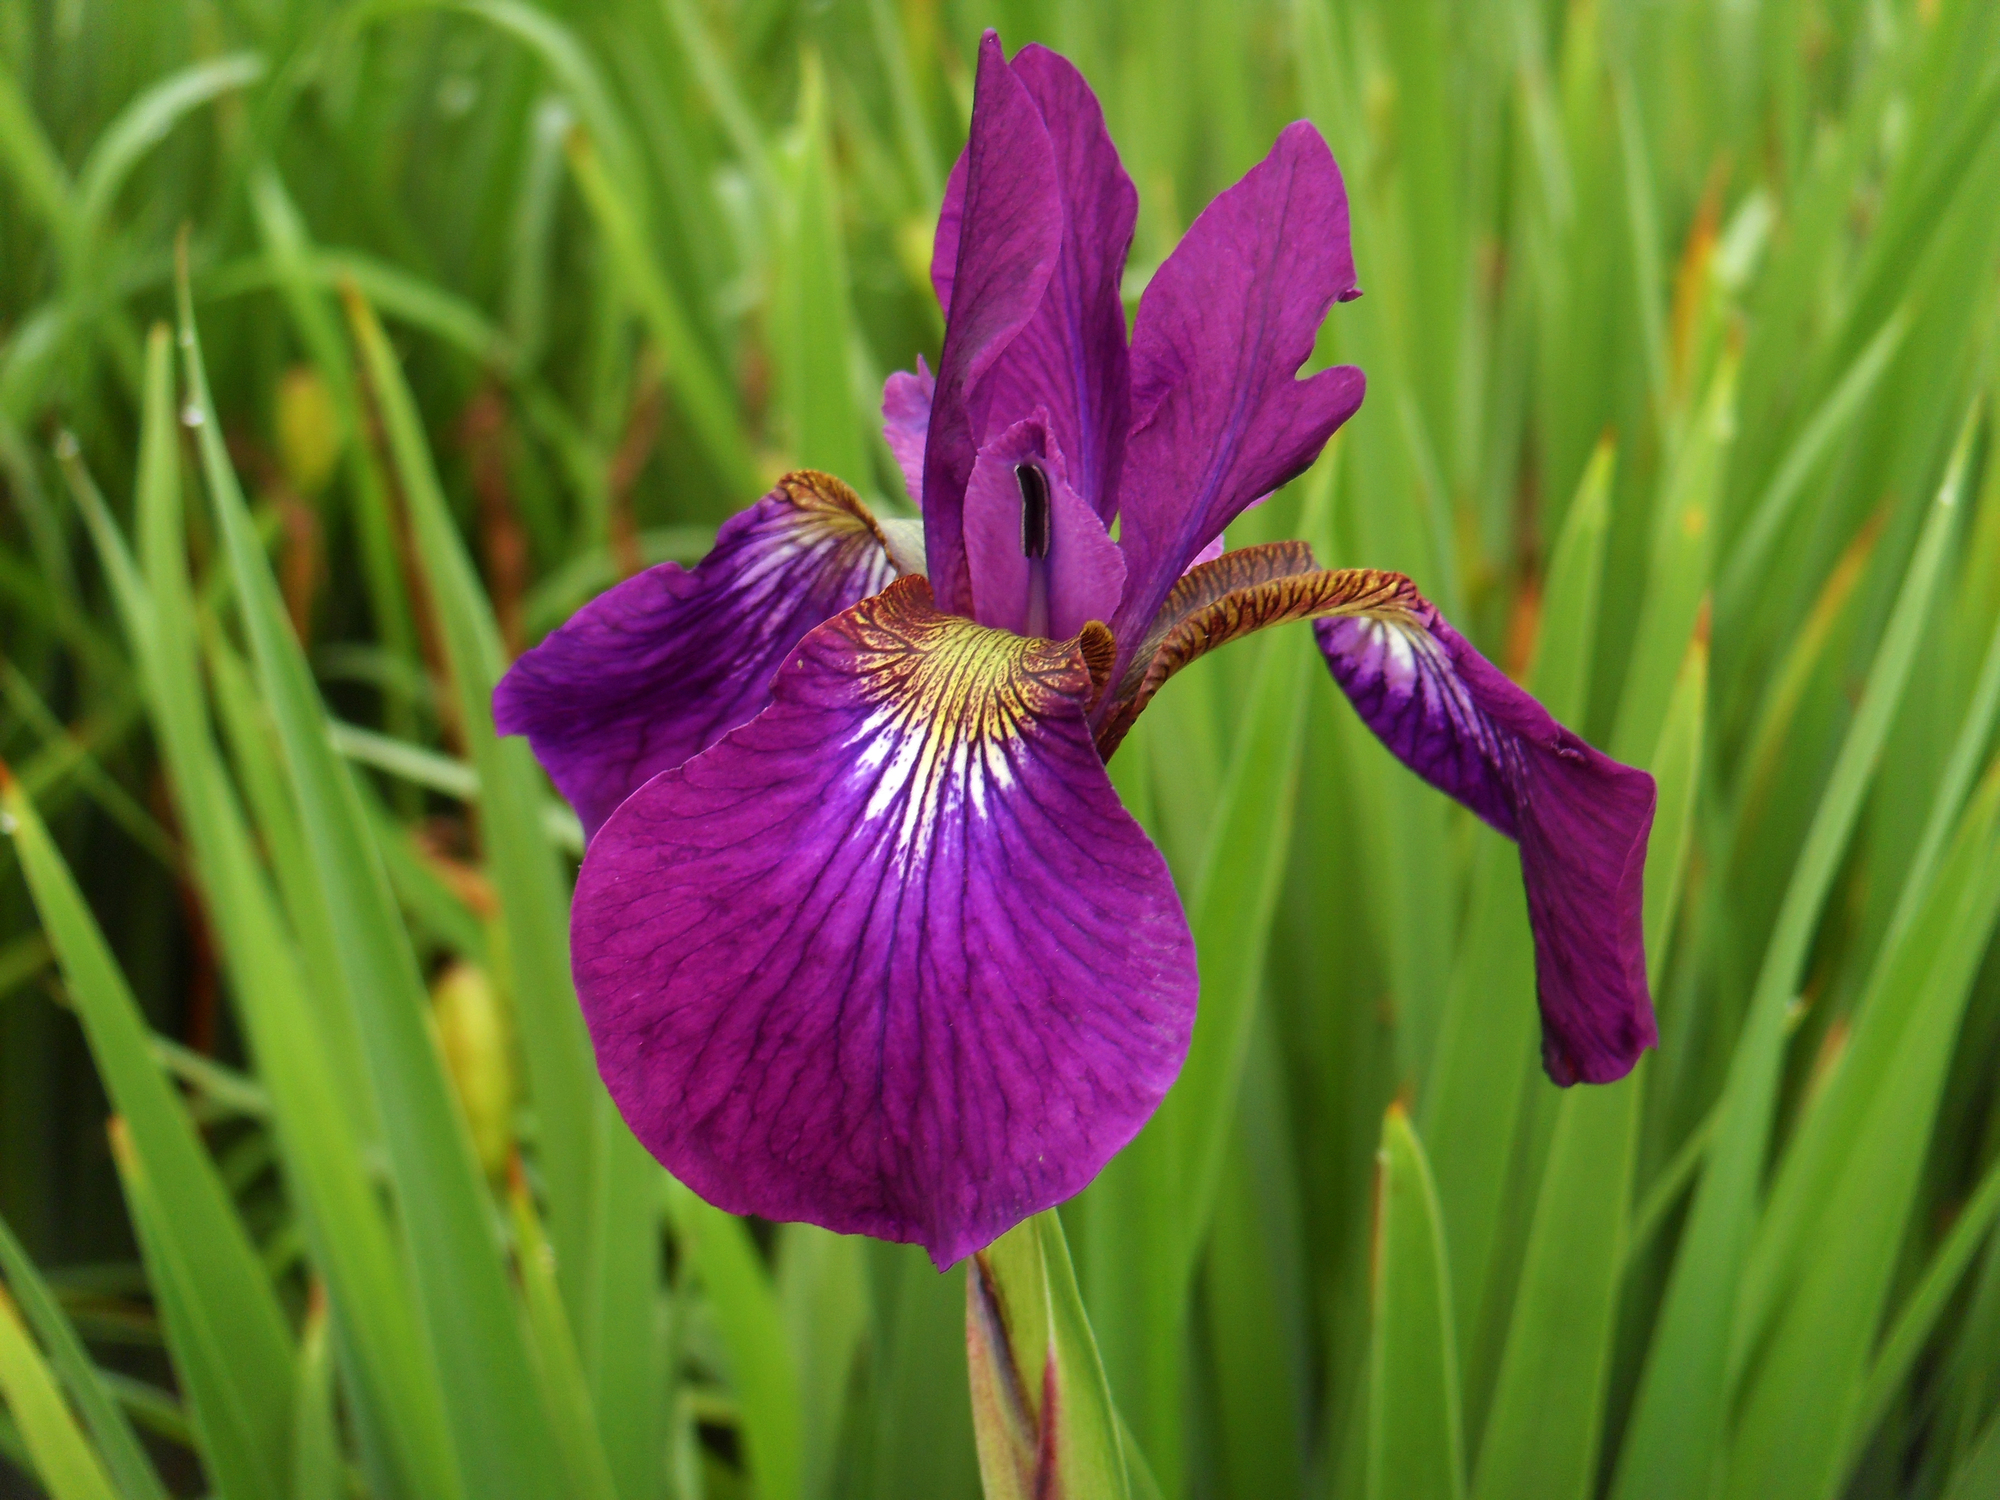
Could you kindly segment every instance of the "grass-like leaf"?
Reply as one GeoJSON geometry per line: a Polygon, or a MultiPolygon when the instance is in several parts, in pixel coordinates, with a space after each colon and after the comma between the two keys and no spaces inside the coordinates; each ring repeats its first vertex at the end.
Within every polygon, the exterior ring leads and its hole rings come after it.
{"type": "Polygon", "coordinates": [[[1385,1117],[1378,1171],[1374,1269],[1374,1321],[1369,1366],[1366,1490],[1369,1500],[1457,1500],[1465,1494],[1457,1354],[1453,1329],[1452,1290],[1436,1193],[1423,1151],[1400,1104],[1385,1117]]]}
{"type": "Polygon", "coordinates": [[[1956,516],[1966,450],[1963,438],[1927,522],[1872,668],[1865,697],[1845,741],[1785,899],[1731,1067],[1720,1119],[1690,1215],[1618,1469],[1616,1500],[1666,1500],[1703,1490],[1721,1447],[1728,1353],[1783,1056],[1786,1014],[1806,949],[1909,674],[1956,516]]]}
{"type": "Polygon", "coordinates": [[[546,1493],[557,1472],[553,1441],[533,1380],[480,1173],[425,1019],[425,993],[350,774],[328,739],[324,709],[283,610],[217,429],[184,279],[181,286],[181,342],[203,471],[262,685],[267,695],[331,928],[340,975],[352,1004],[379,1106],[417,1291],[460,1464],[473,1491],[493,1495],[546,1493]]]}
{"type": "Polygon", "coordinates": [[[65,1403],[61,1389],[7,1292],[0,1288],[0,1395],[4,1395],[32,1463],[54,1500],[119,1500],[78,1422],[65,1403]]]}
{"type": "MultiPolygon", "coordinates": [[[[75,1001],[135,1164],[154,1193],[175,1205],[150,1228],[157,1276],[172,1276],[179,1294],[166,1305],[175,1368],[187,1386],[205,1462],[219,1491],[231,1497],[275,1493],[282,1486],[288,1442],[293,1357],[290,1333],[256,1251],[182,1104],[154,1058],[147,1025],[105,941],[38,815],[0,767],[0,802],[14,830],[15,846],[75,1001]]],[[[108,1423],[101,1403],[84,1409],[124,1487],[132,1488],[127,1473],[150,1474],[121,1423],[108,1423]]],[[[71,1380],[79,1379],[74,1350],[52,1343],[71,1380]]],[[[19,1278],[9,1253],[9,1276],[19,1278]]]]}

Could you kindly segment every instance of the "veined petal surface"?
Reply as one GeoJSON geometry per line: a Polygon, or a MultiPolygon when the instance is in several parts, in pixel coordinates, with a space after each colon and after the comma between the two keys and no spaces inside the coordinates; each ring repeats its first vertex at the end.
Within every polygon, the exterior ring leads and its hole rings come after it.
{"type": "Polygon", "coordinates": [[[948,321],[951,311],[960,239],[963,225],[969,145],[959,155],[948,175],[933,238],[931,281],[943,315],[948,321]]]}
{"type": "Polygon", "coordinates": [[[1657,1039],[1644,963],[1641,882],[1656,793],[1651,775],[1610,760],[1555,721],[1534,698],[1491,665],[1397,572],[1319,569],[1307,544],[1289,540],[1242,549],[1192,568],[1179,579],[1096,713],[1099,749],[1107,758],[1168,677],[1210,650],[1270,625],[1311,618],[1329,668],[1363,719],[1403,763],[1519,844],[1537,963],[1545,1068],[1557,1084],[1614,1081],[1657,1039]]]}
{"type": "Polygon", "coordinates": [[[1022,47],[1010,65],[1038,106],[1053,146],[1064,217],[1061,251],[1038,309],[982,383],[975,402],[976,434],[985,441],[999,422],[1011,422],[1043,407],[1056,442],[1068,461],[1070,483],[1106,524],[1114,513],[1129,414],[1130,374],[1121,280],[1137,216],[1137,194],[1111,140],[1094,92],[1068,60],[1038,44],[1022,47]]]}
{"type": "Polygon", "coordinates": [[[591,835],[629,794],[662,770],[679,765],[755,715],[768,701],[772,674],[807,631],[892,581],[897,574],[873,517],[844,482],[812,470],[788,474],[772,492],[722,525],[715,548],[691,571],[667,562],[635,576],[598,597],[515,663],[494,691],[494,713],[499,732],[526,734],[536,755],[591,835]]]}
{"type": "Polygon", "coordinates": [[[940,606],[954,613],[970,613],[971,602],[962,531],[963,499],[985,426],[978,393],[983,380],[1038,311],[1062,250],[1064,215],[1054,145],[1034,98],[1008,65],[997,36],[989,31],[981,42],[971,131],[964,159],[964,192],[949,316],[939,362],[925,447],[922,501],[930,577],[940,606]]]}
{"type": "Polygon", "coordinates": [[[1329,305],[1356,295],[1344,184],[1326,144],[1310,124],[1300,121],[1284,129],[1266,158],[1204,210],[1146,287],[1135,322],[1131,349],[1132,421],[1120,487],[1121,543],[1128,557],[1127,594],[1114,625],[1123,647],[1145,631],[1184,569],[1235,515],[1307,468],[1332,434],[1361,404],[1365,382],[1358,368],[1343,366],[1297,380],[1329,305]]]}
{"type": "Polygon", "coordinates": [[[1101,626],[1064,645],[1025,640],[934,609],[926,580],[909,577],[809,633],[773,683],[771,707],[686,765],[656,777],[621,806],[590,846],[575,895],[572,936],[578,986],[606,1083],[636,1135],[682,1180],[724,1209],[924,1244],[942,1267],[1083,1187],[1149,1116],[1180,1067],[1190,1036],[1197,986],[1192,942],[1164,861],[1117,800],[1084,717],[1110,663],[1101,626]]]}
{"type": "Polygon", "coordinates": [[[1486,660],[1404,579],[1403,596],[1391,607],[1316,620],[1314,630],[1332,673],[1364,721],[1406,766],[1518,842],[1535,949],[1545,1070],[1557,1084],[1612,1082],[1624,1076],[1658,1037],[1646,980],[1640,888],[1655,802],[1653,777],[1606,757],[1556,721],[1535,699],[1486,660]]]}
{"type": "Polygon", "coordinates": [[[1320,570],[1307,543],[1293,540],[1257,545],[1201,559],[1178,580],[1131,659],[1113,693],[1107,695],[1098,709],[1100,750],[1109,758],[1131,725],[1170,677],[1207,652],[1269,626],[1337,614],[1365,614],[1379,609],[1398,610],[1415,591],[1402,574],[1364,569],[1320,570]]]}

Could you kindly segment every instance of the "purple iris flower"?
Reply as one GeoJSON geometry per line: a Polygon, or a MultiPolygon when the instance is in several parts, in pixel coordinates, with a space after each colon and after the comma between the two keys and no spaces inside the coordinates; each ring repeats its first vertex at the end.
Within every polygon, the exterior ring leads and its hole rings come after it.
{"type": "Polygon", "coordinates": [[[605,1083],[636,1134],[679,1179],[724,1209],[924,1244],[941,1268],[1085,1186],[1148,1118],[1181,1068],[1198,995],[1194,944],[1164,861],[1114,793],[1104,762],[1165,679],[1205,651],[1268,624],[1311,619],[1332,675],[1393,754],[1519,844],[1536,950],[1546,1069],[1557,1083],[1618,1079],[1656,1039],[1642,955],[1640,879],[1655,797],[1652,779],[1591,749],[1479,655],[1400,574],[1321,569],[1298,541],[1218,553],[1225,525],[1308,467],[1364,396],[1361,371],[1347,366],[1296,379],[1330,304],[1357,296],[1340,172],[1310,124],[1288,126],[1266,159],[1206,209],[1145,289],[1129,339],[1119,289],[1137,204],[1092,92],[1069,62],[1035,45],[1008,59],[990,31],[980,50],[970,141],[951,176],[937,230],[932,276],[948,322],[939,367],[889,379],[884,421],[922,522],[876,519],[838,479],[800,471],[722,528],[714,551],[691,572],[664,564],[605,593],[515,665],[495,695],[499,728],[525,735],[591,835],[572,906],[574,972],[605,1083]]]}

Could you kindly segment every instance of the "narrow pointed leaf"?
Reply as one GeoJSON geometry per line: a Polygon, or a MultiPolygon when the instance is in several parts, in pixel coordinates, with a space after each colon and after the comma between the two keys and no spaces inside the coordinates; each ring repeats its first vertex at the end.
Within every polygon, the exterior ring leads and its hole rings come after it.
{"type": "Polygon", "coordinates": [[[484,1182],[425,1019],[427,997],[349,772],[330,744],[323,706],[285,614],[220,435],[184,279],[180,288],[181,341],[199,450],[216,521],[264,691],[268,697],[332,928],[346,990],[353,1002],[385,1127],[387,1152],[413,1267],[419,1308],[427,1326],[458,1454],[472,1488],[482,1495],[542,1495],[555,1483],[557,1460],[505,1274],[484,1182]]]}
{"type": "MultiPolygon", "coordinates": [[[[1558,1111],[1493,1402],[1479,1448],[1474,1500],[1583,1500],[1595,1492],[1598,1450],[1603,1430],[1618,1295],[1625,1266],[1636,1151],[1647,1066],[1614,1085],[1565,1092],[1558,1111]]],[[[1691,642],[1652,767],[1660,793],[1646,872],[1646,933],[1652,982],[1658,984],[1689,842],[1705,718],[1708,656],[1705,640],[1691,642]]]]}
{"type": "Polygon", "coordinates": [[[981,1470],[989,1500],[1056,1495],[1126,1500],[1132,1492],[1123,1436],[1078,1289],[1058,1215],[1050,1210],[1021,1224],[973,1258],[967,1272],[966,1333],[981,1470]]]}
{"type": "Polygon", "coordinates": [[[166,1500],[167,1491],[100,1370],[92,1361],[66,1314],[6,1222],[0,1219],[0,1272],[4,1272],[6,1285],[31,1328],[48,1351],[49,1362],[82,1419],[98,1455],[124,1500],[166,1500]]]}
{"type": "MultiPolygon", "coordinates": [[[[40,819],[11,778],[0,767],[0,803],[13,827],[16,849],[86,1030],[98,1070],[148,1178],[176,1209],[156,1226],[156,1241],[184,1280],[170,1327],[176,1370],[187,1387],[206,1465],[220,1494],[246,1497],[275,1492],[282,1487],[291,1401],[292,1349],[285,1323],[258,1256],[179,1098],[154,1061],[148,1028],[104,938],[40,819]]],[[[112,1448],[121,1468],[136,1454],[112,1448]]]]}
{"type": "Polygon", "coordinates": [[[315,1295],[308,1311],[299,1348],[291,1439],[291,1500],[339,1500],[345,1490],[343,1479],[344,1460],[336,1425],[334,1369],[327,1307],[323,1297],[315,1295]]]}
{"type": "Polygon", "coordinates": [[[865,1266],[865,1241],[858,1236],[838,1235],[804,1222],[783,1227],[777,1258],[777,1290],[798,1375],[801,1403],[801,1461],[803,1494],[811,1500],[830,1494],[839,1478],[840,1440],[870,1311],[865,1266]]]}
{"type": "Polygon", "coordinates": [[[1378,1166],[1372,1331],[1369,1361],[1366,1480],[1367,1500],[1458,1500],[1465,1494],[1457,1362],[1448,1264],[1435,1190],[1424,1152],[1403,1108],[1396,1104],[1385,1117],[1378,1166]]]}
{"type": "Polygon", "coordinates": [[[1728,1495],[1734,1500],[1815,1500],[1842,1477],[1838,1470],[1902,1242],[1969,988],[2000,913],[2000,775],[1994,776],[1968,811],[1926,903],[1888,963],[1882,993],[1842,1059],[1857,1075],[1856,1129],[1810,1225],[1791,1273],[1782,1315],[1751,1371],[1730,1453],[1728,1495]]]}
{"type": "Polygon", "coordinates": [[[1953,528],[1970,428],[1966,429],[1928,517],[1851,724],[1796,867],[1766,954],[1719,1106],[1722,1112],[1685,1230],[1620,1457],[1613,1500],[1690,1500],[1705,1494],[1721,1450],[1727,1369],[1735,1308],[1751,1238],[1785,1044],[1787,1012],[1808,946],[1909,675],[1953,528]]]}
{"type": "Polygon", "coordinates": [[[666,1412],[670,1401],[669,1374],[659,1333],[659,1270],[662,1240],[661,1169],[634,1138],[607,1095],[599,1094],[596,1101],[597,1138],[590,1268],[576,1330],[597,1425],[620,1500],[651,1500],[661,1485],[666,1412]]]}
{"type": "MultiPolygon", "coordinates": [[[[1510,841],[1484,827],[1475,832],[1471,904],[1420,1108],[1441,1203],[1452,1227],[1453,1278],[1461,1348],[1471,1356],[1488,1289],[1489,1263],[1523,1096],[1537,1074],[1534,946],[1527,919],[1520,860],[1510,841]]],[[[1569,724],[1583,720],[1608,532],[1614,450],[1602,444],[1582,478],[1552,556],[1529,686],[1553,716],[1569,724]]]]}
{"type": "Polygon", "coordinates": [[[552,1428],[562,1449],[565,1466],[565,1495],[581,1500],[615,1500],[617,1493],[598,1433],[589,1390],[555,1276],[554,1258],[517,1162],[507,1196],[515,1236],[515,1250],[532,1347],[552,1428]]]}
{"type": "Polygon", "coordinates": [[[594,144],[579,132],[569,142],[569,161],[581,193],[605,237],[615,267],[665,360],[668,380],[717,474],[739,500],[746,501],[761,489],[734,412],[731,395],[700,344],[675,291],[655,261],[628,203],[623,201],[594,144]]]}
{"type": "Polygon", "coordinates": [[[775,301],[780,323],[774,351],[779,364],[779,389],[791,435],[791,466],[826,470],[868,490],[870,469],[849,357],[852,317],[845,248],[841,237],[837,179],[832,166],[823,69],[810,53],[802,69],[797,126],[783,167],[789,202],[775,301]]]}
{"type": "Polygon", "coordinates": [[[200,683],[181,509],[171,337],[161,326],[149,341],[137,506],[147,562],[143,578],[103,507],[86,506],[85,515],[138,664],[178,811],[259,1075],[270,1095],[289,1188],[296,1194],[307,1236],[353,1349],[352,1383],[364,1420],[378,1425],[391,1467],[412,1492],[451,1497],[460,1493],[438,1392],[400,1258],[367,1165],[372,1149],[357,1132],[357,1095],[372,1099],[371,1085],[358,1070],[358,1039],[343,1049],[345,1013],[311,992],[212,739],[200,683]]]}
{"type": "Polygon", "coordinates": [[[677,1228],[685,1238],[727,1350],[731,1376],[735,1388],[754,1494],[761,1500],[793,1500],[801,1488],[801,1419],[797,1374],[790,1355],[776,1291],[743,1222],[715,1208],[669,1178],[669,1206],[677,1228]]]}
{"type": "Polygon", "coordinates": [[[599,1087],[570,975],[566,895],[560,870],[541,828],[541,778],[524,739],[498,737],[493,727],[492,693],[507,665],[497,626],[439,485],[414,403],[380,325],[358,293],[348,294],[348,312],[377,404],[416,543],[414,550],[437,617],[457,698],[457,719],[477,774],[481,827],[507,930],[512,997],[536,1105],[541,1166],[548,1188],[558,1277],[573,1312],[581,1307],[580,1291],[592,1254],[589,1232],[599,1087]]]}
{"type": "Polygon", "coordinates": [[[128,104],[98,138],[77,180],[77,209],[82,233],[94,236],[99,230],[121,187],[147,151],[162,140],[188,113],[228,92],[243,88],[259,79],[265,71],[264,59],[253,53],[239,52],[202,62],[161,79],[128,104]]]}
{"type": "Polygon", "coordinates": [[[84,1433],[65,1402],[60,1388],[5,1289],[0,1287],[0,1392],[24,1441],[27,1452],[53,1500],[117,1500],[116,1492],[84,1433]]]}
{"type": "MultiPolygon", "coordinates": [[[[1217,1194],[1289,844],[1301,766],[1307,694],[1319,690],[1316,649],[1305,629],[1280,630],[1248,650],[1259,651],[1219,801],[1210,818],[1203,860],[1187,904],[1200,970],[1201,1004],[1182,1074],[1154,1117],[1083,1196],[1093,1257],[1088,1272],[1106,1364],[1120,1384],[1125,1413],[1166,1493],[1179,1494],[1183,1313],[1217,1194]]],[[[1323,524],[1336,462],[1329,456],[1306,481],[1308,532],[1323,524]]]]}

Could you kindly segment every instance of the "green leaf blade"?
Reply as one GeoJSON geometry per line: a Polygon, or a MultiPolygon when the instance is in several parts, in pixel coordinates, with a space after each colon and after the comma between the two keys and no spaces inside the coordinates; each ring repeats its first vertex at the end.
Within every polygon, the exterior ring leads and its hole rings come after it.
{"type": "Polygon", "coordinates": [[[1402,1106],[1396,1105],[1385,1116],[1380,1156],[1367,1426],[1366,1490],[1367,1500],[1462,1500],[1465,1495],[1457,1360],[1449,1270],[1435,1189],[1422,1147],[1402,1106]]]}

